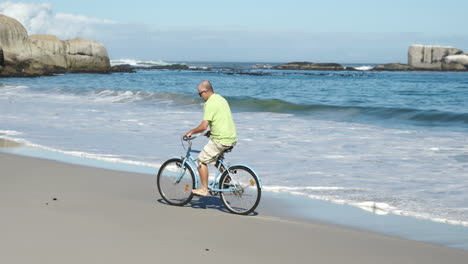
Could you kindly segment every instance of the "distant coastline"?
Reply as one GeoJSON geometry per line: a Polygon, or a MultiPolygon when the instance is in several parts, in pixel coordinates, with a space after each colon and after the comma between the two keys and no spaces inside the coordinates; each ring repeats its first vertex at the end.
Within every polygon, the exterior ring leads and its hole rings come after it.
{"type": "MultiPolygon", "coordinates": [[[[205,66],[190,66],[185,63],[149,63],[124,60],[116,65],[111,65],[106,47],[97,41],[83,38],[75,38],[67,40],[61,40],[53,35],[29,35],[23,25],[13,18],[0,14],[0,77],[35,77],[66,73],[93,73],[134,72],[138,70],[190,70],[199,71],[210,70],[205,66]]],[[[374,67],[358,68],[350,67],[335,63],[291,62],[273,66],[266,64],[257,63],[252,66],[256,69],[279,70],[335,71],[356,71],[360,70],[379,71],[455,71],[464,72],[468,71],[468,54],[458,48],[445,46],[411,45],[408,50],[408,64],[396,63],[381,64],[374,67]]],[[[263,76],[269,73],[249,72],[237,72],[234,74],[242,74],[263,76]]]]}
{"type": "MultiPolygon", "coordinates": [[[[468,72],[468,54],[461,50],[453,47],[445,46],[411,45],[408,49],[408,64],[396,63],[375,64],[357,67],[347,66],[337,63],[317,63],[304,61],[300,62],[279,63],[277,65],[266,63],[252,63],[251,67],[260,70],[283,70],[318,71],[421,71],[464,72],[468,72]]],[[[137,69],[149,70],[154,69],[179,70],[210,70],[210,67],[204,66],[190,66],[185,63],[170,63],[158,61],[152,61],[148,62],[133,60],[119,60],[112,63],[112,72],[131,72],[137,69]]],[[[263,72],[251,72],[247,73],[243,72],[237,72],[237,74],[243,74],[263,76],[270,74],[263,72]]]]}

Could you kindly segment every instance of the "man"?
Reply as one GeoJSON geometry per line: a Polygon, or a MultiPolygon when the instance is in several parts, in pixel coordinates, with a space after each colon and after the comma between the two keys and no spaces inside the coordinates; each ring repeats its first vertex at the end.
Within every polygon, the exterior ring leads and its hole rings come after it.
{"type": "Polygon", "coordinates": [[[228,149],[235,145],[237,141],[236,130],[228,102],[220,95],[215,93],[211,84],[209,81],[204,81],[199,84],[198,89],[199,96],[205,101],[203,119],[200,125],[186,133],[185,135],[188,139],[194,134],[203,132],[210,126],[210,130],[205,135],[212,137],[198,156],[198,170],[201,182],[201,188],[192,191],[195,195],[208,196],[208,169],[207,164],[214,164],[216,161],[218,156],[228,149]]]}

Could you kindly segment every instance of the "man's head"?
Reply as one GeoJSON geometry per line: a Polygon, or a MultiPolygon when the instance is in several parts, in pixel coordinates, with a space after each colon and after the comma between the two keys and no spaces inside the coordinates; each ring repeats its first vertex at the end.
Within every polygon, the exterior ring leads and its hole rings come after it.
{"type": "Polygon", "coordinates": [[[200,97],[204,99],[203,100],[207,101],[212,94],[214,94],[213,88],[210,82],[208,81],[202,81],[198,86],[198,92],[200,97]]]}

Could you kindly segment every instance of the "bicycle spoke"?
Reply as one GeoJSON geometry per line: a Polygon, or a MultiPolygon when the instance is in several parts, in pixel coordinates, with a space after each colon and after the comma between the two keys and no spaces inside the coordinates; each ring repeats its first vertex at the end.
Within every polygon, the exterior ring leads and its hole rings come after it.
{"type": "Polygon", "coordinates": [[[254,210],[259,203],[261,191],[255,176],[251,170],[243,166],[237,166],[229,169],[229,174],[225,173],[221,180],[221,186],[228,190],[221,193],[221,199],[228,210],[237,214],[248,214],[254,210]],[[226,179],[229,178],[229,183],[225,184],[226,179]]]}
{"type": "Polygon", "coordinates": [[[194,195],[190,192],[193,188],[194,184],[194,178],[193,173],[188,166],[181,168],[182,161],[179,159],[173,159],[169,160],[162,165],[158,173],[158,189],[163,199],[170,204],[175,205],[183,205],[189,202],[194,195]]]}

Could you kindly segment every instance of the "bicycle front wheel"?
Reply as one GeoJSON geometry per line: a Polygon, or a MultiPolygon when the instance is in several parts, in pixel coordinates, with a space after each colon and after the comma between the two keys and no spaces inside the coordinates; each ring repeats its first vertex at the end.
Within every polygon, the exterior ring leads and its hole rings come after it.
{"type": "Polygon", "coordinates": [[[231,213],[245,215],[249,214],[255,210],[259,203],[261,195],[261,190],[258,178],[252,170],[244,166],[241,165],[237,166],[233,166],[229,168],[229,173],[226,169],[221,177],[220,184],[220,190],[221,188],[220,197],[224,205],[231,213]]]}
{"type": "Polygon", "coordinates": [[[158,190],[161,196],[167,203],[171,205],[182,206],[188,203],[193,197],[192,190],[195,184],[194,173],[190,166],[182,166],[183,160],[179,158],[175,158],[167,161],[160,167],[157,177],[157,182],[158,190]]]}

